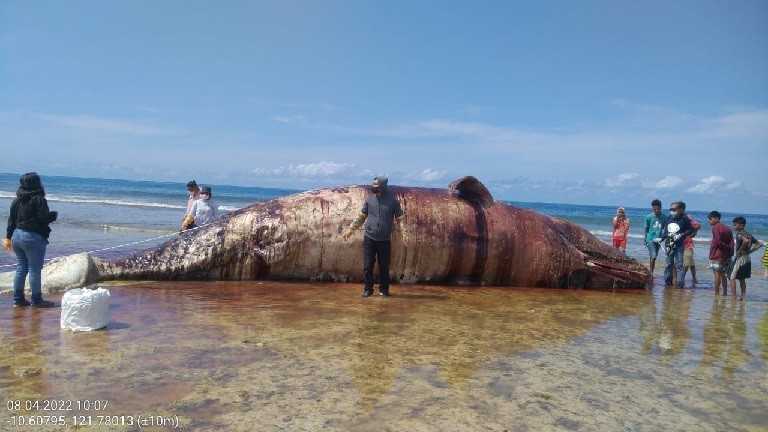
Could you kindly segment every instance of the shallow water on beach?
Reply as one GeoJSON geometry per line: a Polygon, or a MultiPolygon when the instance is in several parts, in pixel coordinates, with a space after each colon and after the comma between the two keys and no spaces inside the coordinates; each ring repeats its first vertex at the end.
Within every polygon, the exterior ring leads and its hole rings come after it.
{"type": "MultiPolygon", "coordinates": [[[[79,423],[86,430],[139,430],[139,421],[153,420],[152,430],[170,430],[177,421],[181,430],[359,430],[363,431],[502,430],[528,431],[549,430],[651,430],[758,431],[768,424],[768,292],[764,278],[752,278],[745,303],[712,294],[711,284],[682,290],[657,286],[652,292],[622,293],[538,289],[470,288],[396,285],[393,297],[361,299],[358,285],[267,282],[158,282],[106,287],[111,291],[111,323],[107,330],[77,333],[59,329],[60,310],[12,309],[10,295],[0,296],[0,394],[7,405],[0,420],[0,430],[62,430],[50,423],[50,416],[63,416],[67,428],[79,423]],[[46,421],[48,425],[28,426],[30,421],[46,421]]],[[[61,301],[61,293],[47,298],[61,301]]]]}

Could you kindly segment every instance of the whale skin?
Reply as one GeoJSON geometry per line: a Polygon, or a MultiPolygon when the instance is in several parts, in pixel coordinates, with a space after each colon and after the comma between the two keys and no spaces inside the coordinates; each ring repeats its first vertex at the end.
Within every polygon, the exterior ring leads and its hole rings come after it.
{"type": "MultiPolygon", "coordinates": [[[[392,186],[388,189],[399,199],[405,212],[410,241],[406,247],[397,228],[392,236],[391,275],[393,283],[535,287],[589,289],[642,289],[651,277],[649,271],[635,260],[608,245],[577,224],[494,200],[484,185],[474,177],[464,177],[450,184],[447,189],[392,186]]],[[[122,258],[111,260],[92,258],[93,262],[83,266],[90,274],[78,279],[93,282],[112,280],[246,280],[270,279],[362,282],[362,229],[345,242],[341,236],[359,212],[370,190],[363,186],[346,186],[312,190],[257,203],[234,212],[210,224],[182,234],[156,247],[122,258]]]]}

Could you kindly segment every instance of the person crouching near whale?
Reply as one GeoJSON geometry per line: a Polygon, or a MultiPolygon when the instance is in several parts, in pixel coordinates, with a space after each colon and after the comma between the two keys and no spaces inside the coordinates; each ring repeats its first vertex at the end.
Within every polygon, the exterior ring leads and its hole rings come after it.
{"type": "Polygon", "coordinates": [[[193,203],[181,226],[182,230],[185,230],[205,225],[213,221],[219,217],[218,207],[212,198],[212,192],[210,186],[202,186],[200,192],[200,199],[193,202],[193,203]]]}
{"type": "Polygon", "coordinates": [[[374,278],[373,273],[374,264],[378,261],[380,277],[380,295],[389,297],[391,244],[391,235],[394,221],[396,221],[402,235],[404,245],[409,245],[409,237],[405,225],[405,217],[400,203],[388,189],[388,179],[382,176],[374,178],[371,188],[372,194],[368,196],[364,203],[360,213],[342,236],[345,242],[365,222],[363,247],[364,269],[364,288],[363,297],[370,297],[373,293],[374,278]]]}

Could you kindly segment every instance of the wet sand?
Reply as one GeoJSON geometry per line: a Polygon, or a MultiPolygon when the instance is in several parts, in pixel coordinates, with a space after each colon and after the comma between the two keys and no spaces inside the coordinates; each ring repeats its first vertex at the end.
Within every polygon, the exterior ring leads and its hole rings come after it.
{"type": "MultiPolygon", "coordinates": [[[[768,423],[768,285],[763,277],[750,278],[746,303],[715,295],[706,280],[696,289],[655,288],[653,292],[623,293],[532,289],[393,286],[393,297],[361,299],[359,285],[270,282],[158,282],[106,287],[111,291],[111,323],[107,330],[76,333],[59,328],[60,310],[12,309],[10,294],[0,296],[0,391],[7,408],[0,419],[0,430],[62,430],[61,425],[13,426],[28,419],[63,416],[68,430],[139,430],[139,421],[150,419],[158,425],[147,430],[170,430],[176,421],[182,430],[225,431],[305,431],[328,430],[383,431],[543,431],[646,430],[759,431],[768,423]]],[[[60,301],[61,294],[46,297],[60,301]]]]}

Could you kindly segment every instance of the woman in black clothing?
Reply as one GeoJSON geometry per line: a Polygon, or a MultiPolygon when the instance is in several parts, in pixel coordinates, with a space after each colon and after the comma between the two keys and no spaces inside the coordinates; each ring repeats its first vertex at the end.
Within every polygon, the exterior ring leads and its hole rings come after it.
{"type": "Polygon", "coordinates": [[[7,250],[13,249],[17,257],[17,267],[14,282],[14,307],[21,307],[30,306],[35,307],[51,307],[55,306],[54,302],[43,300],[41,289],[41,274],[49,235],[51,231],[49,224],[57,219],[58,212],[49,210],[43,187],[40,178],[36,172],[23,174],[20,178],[20,186],[17,191],[17,198],[12,202],[6,236],[3,240],[3,247],[7,250]],[[25,299],[24,288],[28,274],[31,294],[31,303],[25,299]]]}

